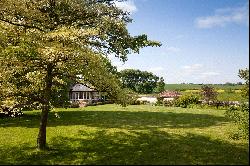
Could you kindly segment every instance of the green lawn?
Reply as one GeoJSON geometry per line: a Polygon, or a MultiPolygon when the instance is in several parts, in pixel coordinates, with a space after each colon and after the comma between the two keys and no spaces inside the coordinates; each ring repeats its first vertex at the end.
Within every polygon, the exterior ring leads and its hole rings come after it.
{"type": "Polygon", "coordinates": [[[229,139],[229,134],[236,129],[233,124],[224,117],[224,110],[170,108],[145,105],[143,106],[129,106],[125,108],[115,105],[104,105],[100,106],[92,106],[79,109],[55,109],[61,118],[56,118],[51,111],[47,129],[47,140],[49,147],[49,151],[40,151],[36,150],[36,138],[38,133],[39,119],[39,111],[25,112],[25,115],[19,119],[0,119],[0,164],[109,164],[158,164],[162,165],[177,164],[249,164],[249,146],[248,141],[240,140],[237,141],[229,139]]]}

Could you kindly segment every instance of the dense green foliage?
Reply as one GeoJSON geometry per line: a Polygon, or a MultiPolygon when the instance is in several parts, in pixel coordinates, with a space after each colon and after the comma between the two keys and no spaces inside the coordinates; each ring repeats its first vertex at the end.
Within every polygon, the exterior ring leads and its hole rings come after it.
{"type": "Polygon", "coordinates": [[[242,79],[245,80],[245,84],[243,88],[242,89],[242,95],[244,98],[249,99],[249,69],[240,69],[239,72],[238,76],[242,79]]]}
{"type": "Polygon", "coordinates": [[[241,137],[245,139],[249,139],[249,104],[243,104],[238,107],[229,107],[231,108],[227,110],[226,115],[234,121],[237,125],[239,130],[238,131],[234,133],[232,137],[235,139],[239,139],[241,137]]]}
{"type": "Polygon", "coordinates": [[[47,138],[50,145],[50,150],[46,151],[36,151],[34,139],[36,138],[40,111],[35,111],[25,112],[24,116],[19,119],[0,119],[0,164],[7,165],[33,165],[37,164],[42,165],[104,165],[249,165],[249,142],[245,140],[235,140],[229,139],[230,133],[236,129],[233,123],[224,116],[224,110],[204,109],[172,108],[144,105],[136,106],[120,107],[116,105],[101,105],[75,109],[71,108],[65,109],[56,109],[52,112],[50,112],[49,117],[47,138]],[[58,113],[57,117],[53,114],[58,113]]]}
{"type": "Polygon", "coordinates": [[[194,104],[198,104],[199,102],[199,97],[197,95],[191,94],[186,94],[188,95],[183,95],[174,101],[174,106],[179,107],[186,108],[190,105],[194,104]]]}
{"type": "Polygon", "coordinates": [[[137,101],[135,101],[139,98],[138,94],[130,89],[126,88],[125,87],[121,93],[120,92],[118,97],[120,100],[119,104],[120,104],[124,107],[128,106],[126,105],[131,105],[136,104],[137,101]]]}
{"type": "MultiPolygon", "coordinates": [[[[226,113],[227,116],[231,118],[235,122],[238,127],[239,131],[234,134],[234,138],[238,139],[236,138],[242,137],[248,139],[249,139],[249,100],[248,102],[244,102],[238,107],[231,107],[226,113]]],[[[242,96],[246,98],[247,99],[249,99],[249,69],[241,70],[243,69],[239,70],[239,77],[245,80],[245,85],[243,88],[242,92],[242,96]]]]}
{"type": "Polygon", "coordinates": [[[158,82],[157,81],[156,93],[160,93],[164,91],[165,89],[165,84],[163,76],[162,78],[161,76],[158,82]]]}
{"type": "Polygon", "coordinates": [[[126,69],[119,72],[120,79],[121,77],[122,84],[124,88],[128,88],[138,93],[142,93],[147,94],[152,93],[155,88],[157,87],[157,83],[159,79],[159,77],[150,72],[137,70],[135,69],[126,69]]]}

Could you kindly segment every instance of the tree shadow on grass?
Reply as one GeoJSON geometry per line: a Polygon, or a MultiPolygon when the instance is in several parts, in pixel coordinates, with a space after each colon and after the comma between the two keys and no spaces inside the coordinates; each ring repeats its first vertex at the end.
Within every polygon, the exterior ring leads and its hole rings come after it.
{"type": "Polygon", "coordinates": [[[217,140],[212,140],[208,137],[199,135],[190,134],[183,136],[171,134],[153,129],[142,132],[137,131],[121,132],[114,132],[110,133],[105,130],[100,130],[93,132],[79,131],[79,134],[73,138],[67,137],[55,137],[49,142],[50,150],[41,152],[33,150],[28,145],[24,145],[20,148],[12,147],[7,158],[0,152],[0,164],[81,164],[92,164],[97,165],[102,164],[107,165],[122,164],[124,165],[131,164],[135,165],[140,164],[166,165],[170,164],[174,165],[189,164],[224,164],[228,165],[237,164],[243,164],[247,165],[249,163],[248,152],[245,145],[240,146],[217,140]]]}
{"type": "MultiPolygon", "coordinates": [[[[151,112],[141,111],[141,112],[123,111],[67,111],[59,112],[60,118],[56,118],[51,112],[49,116],[48,127],[60,126],[79,125],[84,125],[92,127],[113,128],[137,129],[160,128],[200,128],[207,127],[215,125],[220,125],[229,121],[224,117],[215,116],[206,114],[178,113],[166,112],[151,112]]],[[[16,119],[8,119],[0,121],[0,127],[12,127],[21,126],[31,128],[35,127],[35,128],[39,127],[40,114],[35,115],[24,115],[20,120],[16,119]]]]}

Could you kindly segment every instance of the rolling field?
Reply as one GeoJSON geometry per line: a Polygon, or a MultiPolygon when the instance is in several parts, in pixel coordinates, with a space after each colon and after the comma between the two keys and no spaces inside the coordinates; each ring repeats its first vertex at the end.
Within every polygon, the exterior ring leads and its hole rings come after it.
{"type": "Polygon", "coordinates": [[[224,114],[225,110],[201,109],[193,109],[171,108],[145,105],[129,106],[125,108],[116,105],[108,104],[110,105],[92,106],[84,108],[58,109],[50,113],[47,130],[47,142],[50,150],[43,151],[39,151],[35,148],[39,125],[40,111],[35,111],[25,112],[24,116],[20,118],[10,119],[0,119],[0,164],[94,164],[92,165],[101,164],[107,165],[122,164],[151,164],[155,165],[184,164],[221,164],[226,165],[249,164],[249,143],[245,140],[233,140],[229,138],[231,133],[237,129],[232,122],[225,118],[224,114]],[[61,118],[56,118],[55,111],[61,118]]]}
{"type": "MultiPolygon", "coordinates": [[[[241,88],[244,86],[242,85],[212,85],[218,93],[217,99],[220,101],[248,101],[242,97],[241,94],[241,88]]],[[[201,89],[201,86],[203,85],[195,84],[166,84],[165,86],[165,90],[180,91],[182,94],[193,93],[199,94],[201,89]]]]}
{"type": "MultiPolygon", "coordinates": [[[[198,84],[166,84],[165,87],[166,90],[177,90],[181,91],[188,90],[196,90],[194,89],[198,90],[201,89],[202,85],[198,84]]],[[[244,86],[240,85],[212,85],[215,89],[220,90],[218,89],[227,90],[227,89],[238,90],[240,89],[244,86]]]]}

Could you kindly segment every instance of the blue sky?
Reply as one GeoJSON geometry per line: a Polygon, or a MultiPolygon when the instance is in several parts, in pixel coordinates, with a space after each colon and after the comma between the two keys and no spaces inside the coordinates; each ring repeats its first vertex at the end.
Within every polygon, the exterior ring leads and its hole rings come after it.
{"type": "Polygon", "coordinates": [[[124,64],[110,55],[113,65],[117,66],[118,70],[122,70],[128,68],[150,71],[159,76],[163,77],[166,83],[222,83],[231,82],[236,83],[242,81],[238,76],[238,70],[244,68],[249,68],[249,6],[249,0],[129,0],[125,2],[116,3],[118,7],[130,12],[133,22],[128,25],[128,30],[132,35],[147,34],[149,39],[160,41],[163,45],[160,47],[151,47],[143,48],[139,54],[132,54],[128,55],[128,61],[124,64]]]}

